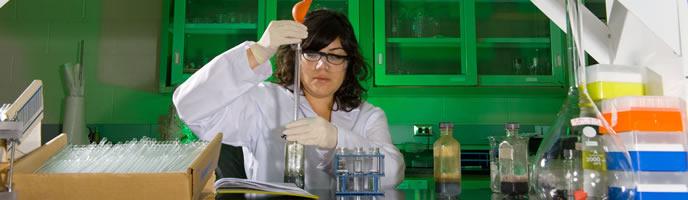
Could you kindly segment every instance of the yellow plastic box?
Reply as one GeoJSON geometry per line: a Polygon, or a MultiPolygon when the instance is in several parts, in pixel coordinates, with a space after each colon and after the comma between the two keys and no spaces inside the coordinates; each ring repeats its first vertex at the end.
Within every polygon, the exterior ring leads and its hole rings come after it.
{"type": "Polygon", "coordinates": [[[587,88],[589,93],[593,101],[597,101],[625,96],[643,96],[646,94],[645,83],[645,68],[640,67],[602,64],[597,64],[586,68],[587,78],[586,76],[587,88]]]}

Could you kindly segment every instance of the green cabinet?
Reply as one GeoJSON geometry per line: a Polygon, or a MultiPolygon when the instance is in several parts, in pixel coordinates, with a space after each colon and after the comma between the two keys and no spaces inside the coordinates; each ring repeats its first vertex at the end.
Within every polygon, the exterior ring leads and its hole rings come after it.
{"type": "Polygon", "coordinates": [[[472,22],[465,18],[465,13],[470,13],[472,8],[467,1],[455,1],[385,0],[383,1],[374,1],[374,41],[375,45],[374,58],[375,85],[385,86],[390,85],[474,85],[476,81],[476,70],[474,66],[475,60],[472,51],[467,51],[474,41],[474,33],[469,32],[472,22]]]}
{"type": "MultiPolygon", "coordinates": [[[[253,0],[249,1],[241,0],[163,0],[163,20],[161,35],[160,78],[160,88],[162,92],[170,92],[175,87],[180,84],[217,55],[245,41],[257,41],[271,20],[285,20],[292,19],[291,8],[298,0],[253,0]]],[[[358,0],[315,0],[310,9],[326,8],[339,11],[348,14],[353,26],[357,31],[358,23],[358,0]]]]}
{"type": "MultiPolygon", "coordinates": [[[[368,59],[372,67],[374,86],[564,86],[563,53],[563,33],[528,0],[377,0],[373,1],[357,0],[314,0],[311,9],[325,8],[347,13],[357,35],[372,38],[358,41],[368,41],[372,44],[362,44],[363,52],[370,52],[368,59]],[[373,27],[365,33],[361,33],[361,27],[373,27]]],[[[161,91],[168,92],[185,80],[218,54],[247,40],[257,41],[271,20],[291,20],[291,8],[298,0],[164,0],[161,37],[160,82],[161,91]]]]}
{"type": "Polygon", "coordinates": [[[410,0],[375,1],[374,9],[375,15],[374,24],[375,52],[375,86],[451,86],[455,85],[504,86],[558,86],[564,84],[563,77],[562,52],[563,36],[561,31],[528,0],[438,0],[432,1],[410,0]]]}
{"type": "Polygon", "coordinates": [[[563,48],[563,33],[537,8],[530,1],[522,0],[475,0],[476,41],[477,64],[479,80],[477,84],[486,86],[499,85],[542,86],[555,86],[564,85],[563,48]]]}
{"type": "Polygon", "coordinates": [[[181,83],[217,55],[247,40],[256,40],[265,27],[264,10],[259,8],[265,7],[266,0],[243,1],[237,0],[218,1],[214,0],[165,0],[163,4],[163,21],[161,35],[160,82],[161,91],[168,92],[181,83]]]}
{"type": "MultiPolygon", "coordinates": [[[[321,9],[327,9],[334,10],[347,15],[353,26],[355,30],[357,30],[359,21],[359,0],[314,0],[312,2],[310,10],[321,9]]],[[[301,0],[268,0],[266,11],[268,21],[273,20],[281,20],[292,19],[292,8],[295,3],[301,0]]]]}

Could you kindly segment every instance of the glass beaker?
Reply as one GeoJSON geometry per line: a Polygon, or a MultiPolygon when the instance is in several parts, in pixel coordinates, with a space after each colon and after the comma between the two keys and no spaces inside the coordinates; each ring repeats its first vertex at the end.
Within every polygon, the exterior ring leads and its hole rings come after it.
{"type": "Polygon", "coordinates": [[[522,74],[523,66],[523,62],[521,58],[514,58],[513,63],[513,64],[514,75],[520,75],[522,74]]]}
{"type": "Polygon", "coordinates": [[[420,8],[416,10],[416,14],[412,17],[411,31],[414,37],[418,37],[419,38],[424,36],[424,32],[425,16],[424,9],[420,8]]]}
{"type": "Polygon", "coordinates": [[[305,185],[305,164],[304,149],[304,145],[296,143],[298,142],[289,141],[285,145],[285,160],[284,183],[294,183],[298,187],[303,189],[305,185]]]}
{"type": "MultiPolygon", "coordinates": [[[[539,58],[536,56],[532,58],[532,62],[528,69],[529,69],[529,74],[532,75],[536,75],[538,74],[539,62],[539,58]]],[[[537,49],[536,52],[538,51],[537,49]]]]}

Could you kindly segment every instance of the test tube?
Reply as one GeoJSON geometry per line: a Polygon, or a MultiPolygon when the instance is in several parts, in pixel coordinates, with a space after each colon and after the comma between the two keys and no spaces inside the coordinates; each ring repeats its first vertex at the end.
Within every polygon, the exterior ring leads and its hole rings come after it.
{"type": "Polygon", "coordinates": [[[363,169],[363,162],[362,155],[365,155],[363,154],[363,150],[361,147],[357,147],[355,148],[354,157],[354,173],[362,173],[363,169]]]}
{"type": "Polygon", "coordinates": [[[379,147],[374,147],[372,148],[371,159],[371,165],[370,172],[375,173],[381,172],[380,171],[380,151],[379,147]]]}
{"type": "Polygon", "coordinates": [[[374,167],[374,162],[376,158],[375,148],[373,147],[369,147],[367,148],[366,149],[366,154],[364,158],[365,164],[365,172],[363,173],[367,174],[363,177],[362,177],[364,181],[363,182],[364,187],[363,188],[364,191],[368,192],[372,191],[372,187],[373,179],[372,181],[374,171],[375,165],[374,167]]]}
{"type": "Polygon", "coordinates": [[[335,158],[337,162],[336,174],[336,191],[338,192],[342,192],[346,190],[344,182],[345,175],[347,172],[345,157],[345,152],[346,154],[345,148],[339,147],[338,147],[335,154],[335,158]]]}
{"type": "Polygon", "coordinates": [[[363,148],[359,147],[358,146],[355,150],[354,171],[355,174],[354,179],[354,191],[358,192],[362,191],[362,187],[363,181],[364,176],[362,176],[363,172],[363,157],[364,155],[363,148]]]}
{"type": "Polygon", "coordinates": [[[345,148],[340,148],[337,148],[337,154],[336,152],[338,164],[337,166],[337,170],[336,172],[338,175],[347,173],[348,171],[347,167],[346,156],[345,156],[347,153],[345,148]]]}

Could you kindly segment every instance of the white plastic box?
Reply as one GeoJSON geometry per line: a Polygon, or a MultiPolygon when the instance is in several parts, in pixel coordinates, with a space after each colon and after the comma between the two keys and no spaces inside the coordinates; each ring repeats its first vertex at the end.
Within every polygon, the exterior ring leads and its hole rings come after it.
{"type": "Polygon", "coordinates": [[[688,171],[688,144],[686,134],[682,132],[640,132],[634,131],[632,132],[623,132],[613,136],[608,134],[602,136],[607,152],[607,170],[622,170],[649,171],[688,171]],[[626,161],[624,152],[628,151],[631,161],[632,169],[626,161]]]}
{"type": "Polygon", "coordinates": [[[632,195],[634,200],[655,200],[678,199],[688,199],[688,172],[635,172],[636,182],[634,182],[630,172],[618,171],[608,171],[609,189],[608,194],[610,200],[627,200],[632,195]]]}

